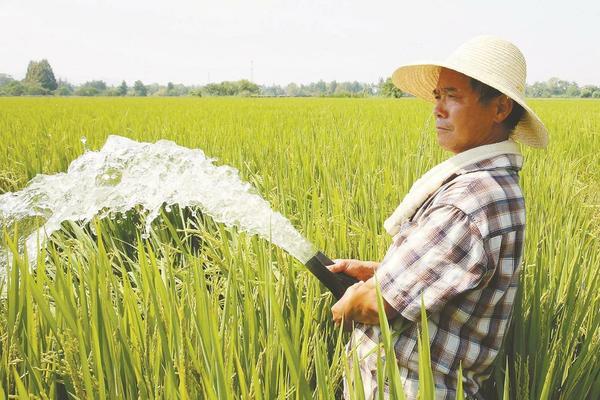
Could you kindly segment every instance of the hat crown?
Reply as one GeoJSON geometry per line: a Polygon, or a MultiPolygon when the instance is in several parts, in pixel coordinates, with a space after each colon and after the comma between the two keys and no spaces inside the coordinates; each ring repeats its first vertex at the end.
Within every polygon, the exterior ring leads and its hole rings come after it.
{"type": "Polygon", "coordinates": [[[483,82],[504,92],[507,90],[524,95],[526,78],[526,63],[525,58],[519,49],[509,41],[493,36],[478,36],[464,43],[453,52],[447,60],[450,65],[455,65],[467,75],[475,77],[484,76],[483,82]],[[469,73],[471,68],[474,74],[469,73]]]}

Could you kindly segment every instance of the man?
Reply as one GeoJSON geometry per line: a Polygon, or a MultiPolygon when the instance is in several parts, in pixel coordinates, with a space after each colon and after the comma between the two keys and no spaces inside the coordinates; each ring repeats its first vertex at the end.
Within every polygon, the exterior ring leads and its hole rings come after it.
{"type": "MultiPolygon", "coordinates": [[[[406,65],[397,69],[392,78],[396,87],[433,103],[439,146],[457,155],[434,167],[417,181],[384,226],[393,237],[392,243],[382,263],[340,259],[330,269],[359,279],[331,309],[335,323],[356,323],[348,349],[354,349],[360,357],[360,371],[367,399],[377,398],[379,392],[386,394],[387,387],[379,388],[377,382],[377,352],[372,351],[379,341],[376,284],[380,285],[385,311],[393,329],[408,323],[408,328],[395,332],[392,339],[406,397],[415,400],[418,390],[418,352],[416,347],[422,300],[428,314],[432,364],[437,399],[455,399],[458,365],[462,365],[464,391],[472,398],[482,398],[480,389],[498,352],[509,324],[519,277],[525,228],[525,207],[518,179],[523,159],[514,140],[535,147],[545,147],[548,139],[546,128],[524,100],[526,70],[524,57],[513,44],[495,37],[482,36],[465,43],[444,62],[406,65]]],[[[348,397],[349,376],[344,389],[348,397]]]]}

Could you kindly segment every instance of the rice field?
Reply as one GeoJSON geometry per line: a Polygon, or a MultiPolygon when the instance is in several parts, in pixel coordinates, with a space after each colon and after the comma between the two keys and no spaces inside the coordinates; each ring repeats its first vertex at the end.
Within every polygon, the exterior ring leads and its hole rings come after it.
{"type": "MultiPolygon", "coordinates": [[[[0,399],[231,398],[273,399],[340,398],[341,380],[348,363],[343,348],[348,335],[333,326],[330,311],[333,300],[299,262],[262,239],[228,229],[189,209],[164,210],[149,239],[141,239],[141,217],[135,212],[95,221],[91,225],[65,224],[61,233],[55,234],[33,272],[24,258],[16,257],[0,291],[7,294],[0,301],[0,399]]],[[[385,100],[380,99],[54,98],[0,98],[0,193],[20,190],[33,176],[67,171],[68,164],[88,149],[100,149],[108,135],[115,134],[143,141],[172,140],[185,147],[200,148],[223,164],[234,166],[269,202],[330,257],[380,260],[391,241],[382,224],[420,174],[450,155],[437,148],[430,105],[415,99],[385,100]]],[[[550,130],[550,146],[546,151],[524,148],[525,164],[521,176],[528,216],[521,286],[510,331],[486,388],[489,398],[532,399],[600,399],[600,122],[600,100],[539,100],[530,102],[550,130]]],[[[4,245],[16,250],[17,230],[1,232],[4,245]]],[[[392,367],[381,373],[394,379],[392,367]]]]}

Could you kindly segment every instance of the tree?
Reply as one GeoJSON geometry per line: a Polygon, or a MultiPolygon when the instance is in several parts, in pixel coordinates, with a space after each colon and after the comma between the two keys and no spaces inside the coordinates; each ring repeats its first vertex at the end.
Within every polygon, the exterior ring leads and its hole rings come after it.
{"type": "Polygon", "coordinates": [[[552,96],[564,96],[568,87],[570,83],[566,81],[560,79],[556,77],[551,77],[546,83],[546,85],[552,96]]]}
{"type": "Polygon", "coordinates": [[[75,95],[80,96],[96,96],[100,94],[99,90],[96,88],[92,86],[82,85],[74,92],[75,95]]]}
{"type": "Polygon", "coordinates": [[[175,84],[169,81],[166,87],[162,87],[158,93],[156,93],[160,96],[179,96],[186,95],[189,91],[189,90],[185,85],[181,84],[175,84]]]}
{"type": "Polygon", "coordinates": [[[138,80],[134,82],[134,86],[133,88],[135,96],[147,96],[147,89],[145,85],[139,80],[138,80]]]}
{"type": "Polygon", "coordinates": [[[328,95],[332,95],[336,92],[337,86],[337,81],[334,80],[333,82],[332,80],[328,86],[328,87],[327,91],[328,95]]]}
{"type": "Polygon", "coordinates": [[[168,82],[166,90],[166,94],[167,96],[171,96],[175,95],[174,90],[174,84],[172,82],[168,82]]]}
{"type": "Polygon", "coordinates": [[[93,96],[104,95],[108,94],[107,91],[108,88],[105,82],[101,80],[95,80],[86,82],[82,85],[75,91],[75,95],[84,96],[93,96]]]}
{"type": "Polygon", "coordinates": [[[149,84],[145,85],[146,89],[146,96],[156,95],[157,93],[160,89],[160,85],[157,83],[151,83],[153,84],[149,84]]]}
{"type": "Polygon", "coordinates": [[[4,93],[9,96],[21,96],[25,93],[26,89],[24,85],[19,81],[13,80],[7,84],[3,87],[4,93]]]}
{"type": "Polygon", "coordinates": [[[117,92],[118,96],[123,96],[127,95],[128,87],[125,81],[123,80],[119,86],[117,88],[117,92]]]}
{"type": "Polygon", "coordinates": [[[56,90],[57,84],[54,74],[50,65],[46,59],[44,59],[38,62],[34,61],[30,61],[28,66],[26,75],[25,79],[26,83],[35,85],[36,84],[40,86],[48,91],[56,90]]]}
{"type": "Polygon", "coordinates": [[[202,97],[202,89],[200,88],[194,88],[189,91],[189,95],[193,96],[202,97]]]}
{"type": "Polygon", "coordinates": [[[250,81],[244,79],[237,82],[236,83],[238,87],[237,88],[237,94],[244,96],[246,96],[255,95],[259,93],[260,89],[258,85],[250,81]]]}
{"type": "Polygon", "coordinates": [[[241,80],[239,81],[224,81],[219,83],[215,83],[207,84],[204,88],[204,92],[209,95],[214,96],[234,96],[238,95],[247,96],[254,94],[258,94],[261,88],[256,84],[247,80],[241,80]]]}
{"type": "Polygon", "coordinates": [[[182,84],[176,84],[174,87],[174,95],[179,96],[189,95],[190,88],[182,84]]]}
{"type": "Polygon", "coordinates": [[[15,80],[10,75],[2,73],[0,73],[0,87],[4,86],[9,83],[15,80]]]}
{"type": "Polygon", "coordinates": [[[565,93],[566,96],[569,97],[579,97],[580,95],[580,89],[576,82],[571,82],[567,87],[565,93]]]}
{"type": "Polygon", "coordinates": [[[285,91],[283,89],[280,85],[275,85],[275,84],[271,86],[261,86],[260,89],[260,94],[261,94],[265,96],[281,96],[285,95],[285,91]]]}
{"type": "Polygon", "coordinates": [[[551,97],[551,92],[548,88],[547,84],[543,82],[535,82],[532,86],[527,86],[526,91],[526,95],[532,97],[551,97]]]}
{"type": "Polygon", "coordinates": [[[24,84],[25,94],[24,92],[25,95],[36,96],[43,96],[50,95],[51,91],[43,87],[39,83],[35,82],[25,82],[24,84]]]}
{"type": "Polygon", "coordinates": [[[104,81],[100,80],[95,80],[91,81],[85,82],[83,86],[91,87],[96,89],[99,92],[103,92],[107,90],[107,85],[104,81]]]}
{"type": "Polygon", "coordinates": [[[211,96],[224,96],[228,95],[227,90],[226,83],[224,82],[220,82],[222,83],[211,83],[206,85],[204,89],[207,94],[211,96]]]}
{"type": "Polygon", "coordinates": [[[353,93],[358,93],[362,91],[362,86],[357,81],[353,81],[350,85],[350,92],[353,93]]]}
{"type": "Polygon", "coordinates": [[[293,83],[289,83],[285,88],[285,91],[287,95],[292,97],[297,96],[300,94],[300,90],[297,84],[293,83]]]}
{"type": "Polygon", "coordinates": [[[397,98],[403,97],[403,92],[393,84],[391,77],[388,77],[384,82],[381,78],[379,85],[379,92],[382,96],[386,97],[390,97],[397,98]]]}
{"type": "Polygon", "coordinates": [[[327,90],[327,84],[321,79],[315,84],[315,88],[318,93],[318,95],[322,95],[326,94],[327,90]]]}
{"type": "Polygon", "coordinates": [[[109,87],[104,93],[103,91],[103,95],[113,97],[120,96],[118,87],[109,87]]]}
{"type": "Polygon", "coordinates": [[[600,91],[600,88],[593,85],[587,85],[583,87],[582,86],[580,93],[580,97],[584,98],[588,98],[592,97],[593,93],[596,91],[600,91]]]}
{"type": "Polygon", "coordinates": [[[63,80],[59,80],[57,83],[57,88],[55,91],[55,95],[60,96],[69,96],[73,94],[74,93],[74,89],[73,85],[68,82],[63,80]]]}

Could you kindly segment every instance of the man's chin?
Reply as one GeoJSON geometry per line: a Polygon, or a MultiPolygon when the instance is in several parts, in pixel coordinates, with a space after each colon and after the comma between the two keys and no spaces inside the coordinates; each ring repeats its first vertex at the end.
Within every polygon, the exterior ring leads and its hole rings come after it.
{"type": "Polygon", "coordinates": [[[451,151],[451,145],[450,147],[451,142],[450,137],[450,132],[446,130],[442,130],[438,129],[437,132],[438,132],[437,137],[438,145],[444,149],[444,150],[451,151]]]}
{"type": "Polygon", "coordinates": [[[452,153],[457,154],[461,152],[456,143],[452,142],[452,140],[446,136],[440,135],[438,133],[438,145],[443,149],[452,153]]]}

